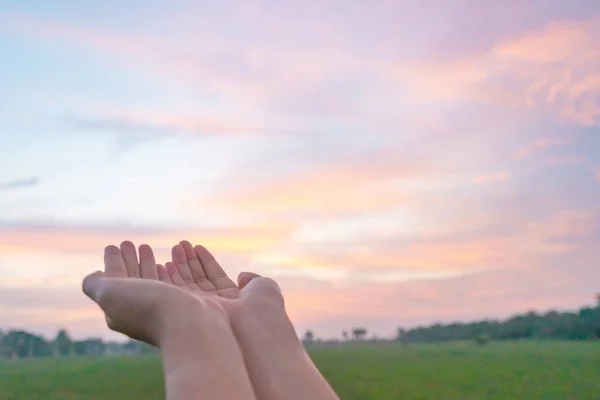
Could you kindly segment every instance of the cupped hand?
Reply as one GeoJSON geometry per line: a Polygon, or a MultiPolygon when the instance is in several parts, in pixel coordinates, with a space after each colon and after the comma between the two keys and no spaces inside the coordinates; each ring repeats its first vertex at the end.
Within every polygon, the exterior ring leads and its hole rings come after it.
{"type": "Polygon", "coordinates": [[[227,275],[223,269],[208,250],[201,246],[192,247],[188,241],[183,241],[172,249],[172,262],[167,263],[165,268],[158,267],[159,279],[176,286],[201,298],[213,298],[221,304],[226,311],[238,344],[244,356],[247,370],[253,384],[256,397],[262,400],[290,399],[339,400],[330,386],[316,368],[302,345],[286,312],[283,297],[278,285],[271,279],[247,272],[242,272],[237,279],[237,285],[227,275]]]}
{"type": "Polygon", "coordinates": [[[234,324],[240,319],[247,318],[259,319],[266,324],[270,324],[278,322],[286,323],[289,319],[285,313],[284,300],[279,287],[277,283],[271,279],[249,272],[243,272],[238,276],[237,283],[231,280],[212,254],[203,246],[193,246],[187,241],[183,241],[172,248],[172,261],[166,263],[164,267],[158,266],[158,275],[160,280],[173,285],[200,298],[212,297],[222,304],[234,324]]]}
{"type": "Polygon", "coordinates": [[[141,340],[153,345],[160,346],[161,342],[169,333],[183,329],[190,324],[190,319],[180,310],[195,309],[194,320],[201,316],[205,319],[222,321],[227,319],[224,308],[217,302],[204,296],[199,296],[195,293],[176,285],[166,285],[166,268],[156,264],[152,249],[146,245],[139,246],[139,262],[135,246],[127,241],[121,244],[120,248],[112,245],[105,248],[104,256],[105,270],[92,273],[84,279],[82,284],[84,293],[99,305],[105,313],[106,320],[109,328],[137,340],[141,340]]]}

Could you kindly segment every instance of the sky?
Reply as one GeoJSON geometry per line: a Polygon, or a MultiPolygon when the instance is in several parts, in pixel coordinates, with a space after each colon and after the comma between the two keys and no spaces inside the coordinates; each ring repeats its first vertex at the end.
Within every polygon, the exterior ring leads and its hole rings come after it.
{"type": "Polygon", "coordinates": [[[168,261],[171,246],[184,239],[207,246],[232,276],[246,269],[275,278],[283,289],[288,311],[299,333],[311,328],[317,337],[340,337],[343,330],[361,326],[380,336],[392,336],[397,327],[485,318],[503,318],[519,312],[575,309],[592,302],[600,287],[600,2],[549,0],[474,1],[470,0],[323,1],[273,0],[176,1],[0,0],[0,329],[22,328],[51,337],[60,328],[67,328],[73,337],[121,338],[107,329],[98,307],[81,293],[81,278],[102,266],[103,247],[126,240],[152,245],[160,261],[168,261]]]}

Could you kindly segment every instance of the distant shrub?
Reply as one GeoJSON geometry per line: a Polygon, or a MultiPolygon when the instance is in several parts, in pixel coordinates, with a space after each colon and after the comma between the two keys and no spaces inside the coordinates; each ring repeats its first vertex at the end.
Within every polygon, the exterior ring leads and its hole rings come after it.
{"type": "Polygon", "coordinates": [[[488,344],[491,342],[491,338],[490,335],[486,334],[481,334],[475,337],[475,343],[480,346],[483,346],[488,344]]]}

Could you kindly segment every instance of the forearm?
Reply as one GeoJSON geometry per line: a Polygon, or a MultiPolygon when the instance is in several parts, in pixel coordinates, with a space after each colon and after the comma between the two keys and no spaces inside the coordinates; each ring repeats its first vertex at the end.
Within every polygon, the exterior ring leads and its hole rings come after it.
{"type": "MultiPolygon", "coordinates": [[[[234,399],[251,400],[255,399],[249,378],[245,374],[245,367],[228,359],[205,359],[204,361],[188,360],[181,366],[181,361],[168,356],[162,356],[166,359],[164,363],[166,400],[211,400],[234,399]],[[173,368],[173,364],[180,364],[178,368],[173,368]],[[244,371],[244,376],[239,372],[244,371]]],[[[189,356],[194,356],[192,351],[189,356]]]]}
{"type": "Polygon", "coordinates": [[[338,400],[339,398],[314,364],[301,343],[297,338],[291,324],[285,326],[273,327],[255,322],[251,324],[247,321],[234,324],[234,330],[246,362],[247,369],[257,398],[261,400],[303,400],[307,399],[316,400],[338,400]]]}
{"type": "Polygon", "coordinates": [[[228,399],[255,400],[254,394],[241,351],[228,323],[219,329],[213,323],[207,331],[207,321],[203,321],[202,325],[196,326],[189,324],[178,332],[169,336],[161,342],[161,348],[167,400],[217,400],[228,399]]]}
{"type": "Polygon", "coordinates": [[[261,354],[248,352],[248,371],[258,399],[263,400],[274,400],[278,399],[295,400],[311,399],[316,400],[338,400],[339,398],[314,364],[304,349],[297,348],[295,349],[277,349],[277,352],[261,354]]]}

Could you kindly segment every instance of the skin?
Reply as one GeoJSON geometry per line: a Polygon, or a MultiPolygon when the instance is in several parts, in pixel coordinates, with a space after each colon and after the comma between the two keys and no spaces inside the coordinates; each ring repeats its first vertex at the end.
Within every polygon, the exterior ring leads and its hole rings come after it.
{"type": "Polygon", "coordinates": [[[83,291],[103,309],[110,328],[135,339],[144,341],[160,348],[162,354],[167,400],[207,399],[231,399],[252,400],[256,399],[244,362],[243,356],[231,328],[227,311],[215,296],[200,296],[172,284],[164,284],[166,269],[156,265],[151,248],[145,245],[140,246],[138,259],[135,247],[131,242],[123,242],[120,247],[108,246],[105,250],[105,270],[90,274],[83,280],[83,291]]]}
{"type": "Polygon", "coordinates": [[[306,399],[321,400],[338,400],[338,397],[312,362],[299,339],[285,310],[284,300],[279,287],[275,281],[250,272],[244,272],[239,275],[237,284],[230,279],[211,253],[202,246],[192,246],[188,241],[183,241],[172,249],[172,260],[163,267],[159,266],[157,272],[160,280],[202,299],[211,298],[224,308],[244,357],[247,369],[257,398],[261,400],[302,400],[306,399]]]}

